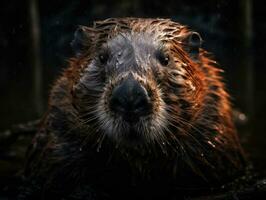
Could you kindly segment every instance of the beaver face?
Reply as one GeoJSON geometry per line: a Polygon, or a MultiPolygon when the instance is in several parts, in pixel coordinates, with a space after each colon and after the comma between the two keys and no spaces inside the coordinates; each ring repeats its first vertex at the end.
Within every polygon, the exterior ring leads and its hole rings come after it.
{"type": "Polygon", "coordinates": [[[103,44],[87,66],[79,82],[76,86],[76,96],[79,96],[79,111],[84,121],[90,125],[94,124],[97,129],[116,141],[121,141],[131,143],[139,142],[150,143],[156,142],[161,143],[166,139],[166,132],[170,132],[169,128],[178,130],[176,121],[172,122],[181,112],[182,104],[186,104],[187,100],[182,99],[182,90],[190,99],[193,86],[192,81],[185,83],[184,77],[185,73],[180,58],[175,57],[168,44],[158,41],[148,34],[136,33],[138,34],[120,34],[103,44]]]}
{"type": "Polygon", "coordinates": [[[163,135],[163,130],[167,124],[164,123],[165,115],[165,103],[163,100],[163,94],[156,79],[156,71],[160,70],[168,65],[169,56],[160,44],[156,44],[150,37],[143,35],[134,35],[124,34],[117,36],[103,45],[101,49],[91,63],[90,68],[97,68],[97,71],[101,71],[101,75],[103,83],[101,96],[97,105],[97,112],[96,116],[100,125],[101,130],[105,132],[108,136],[117,140],[126,140],[133,143],[140,140],[150,142],[163,135]]]}

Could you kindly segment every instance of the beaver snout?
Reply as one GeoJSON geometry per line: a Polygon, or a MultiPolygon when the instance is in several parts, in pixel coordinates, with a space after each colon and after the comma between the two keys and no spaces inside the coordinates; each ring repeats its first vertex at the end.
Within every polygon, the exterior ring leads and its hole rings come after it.
{"type": "Polygon", "coordinates": [[[119,85],[114,88],[112,94],[110,98],[110,107],[111,111],[112,111],[118,115],[121,115],[124,120],[130,123],[138,121],[140,117],[148,115],[151,111],[151,104],[150,99],[146,90],[139,82],[132,78],[128,78],[120,83],[119,85]]]}

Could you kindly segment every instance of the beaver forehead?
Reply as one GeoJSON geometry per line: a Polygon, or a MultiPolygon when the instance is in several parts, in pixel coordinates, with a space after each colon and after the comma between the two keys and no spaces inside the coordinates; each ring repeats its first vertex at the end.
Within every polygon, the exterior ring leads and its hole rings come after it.
{"type": "Polygon", "coordinates": [[[136,64],[140,66],[149,61],[154,54],[157,49],[159,49],[162,44],[154,39],[151,35],[143,33],[139,33],[135,34],[120,34],[116,36],[107,42],[107,47],[112,57],[110,58],[115,61],[119,64],[125,64],[134,65],[136,64]]]}

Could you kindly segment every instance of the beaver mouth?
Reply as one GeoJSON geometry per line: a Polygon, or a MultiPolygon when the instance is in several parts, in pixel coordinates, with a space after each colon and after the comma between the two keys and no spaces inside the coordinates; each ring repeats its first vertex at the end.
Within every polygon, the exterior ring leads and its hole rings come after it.
{"type": "Polygon", "coordinates": [[[124,133],[120,136],[120,140],[124,140],[122,141],[128,145],[137,144],[143,143],[142,142],[144,139],[143,132],[138,131],[134,126],[129,126],[129,128],[124,130],[120,130],[124,133]]]}
{"type": "Polygon", "coordinates": [[[149,121],[148,117],[142,118],[134,117],[134,115],[129,115],[125,116],[118,116],[114,118],[112,122],[110,120],[110,124],[111,122],[113,127],[108,134],[111,139],[117,141],[122,144],[132,145],[133,144],[140,144],[144,142],[145,142],[147,134],[149,134],[147,132],[149,128],[145,126],[149,123],[149,121]]]}

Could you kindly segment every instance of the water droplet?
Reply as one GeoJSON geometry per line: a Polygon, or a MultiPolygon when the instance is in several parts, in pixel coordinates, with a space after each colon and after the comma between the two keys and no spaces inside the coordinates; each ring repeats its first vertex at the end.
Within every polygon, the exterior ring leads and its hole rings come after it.
{"type": "Polygon", "coordinates": [[[118,60],[116,62],[115,68],[118,69],[119,65],[120,64],[118,60]]]}
{"type": "Polygon", "coordinates": [[[242,113],[240,114],[239,115],[239,119],[243,121],[246,121],[246,115],[242,113]]]}
{"type": "Polygon", "coordinates": [[[213,148],[217,147],[210,141],[207,141],[208,145],[209,143],[213,148]]]}

